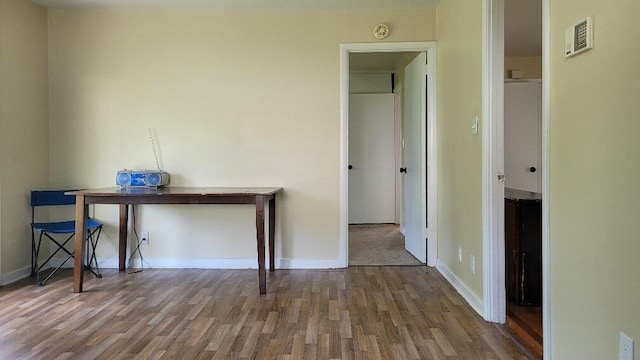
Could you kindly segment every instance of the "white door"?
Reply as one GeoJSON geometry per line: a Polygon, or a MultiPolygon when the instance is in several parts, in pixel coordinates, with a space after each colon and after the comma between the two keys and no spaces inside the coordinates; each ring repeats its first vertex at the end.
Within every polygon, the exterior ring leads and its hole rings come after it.
{"type": "Polygon", "coordinates": [[[403,192],[403,225],[405,233],[405,248],[422,263],[426,262],[426,194],[426,168],[425,164],[426,138],[426,53],[420,53],[405,69],[403,125],[403,164],[402,169],[404,173],[403,192]]]}
{"type": "Polygon", "coordinates": [[[349,186],[349,224],[395,223],[395,171],[394,138],[394,94],[351,94],[349,104],[349,186]]]}
{"type": "Polygon", "coordinates": [[[504,88],[504,145],[505,187],[535,192],[541,192],[541,83],[537,81],[528,81],[526,82],[506,82],[504,88]]]}

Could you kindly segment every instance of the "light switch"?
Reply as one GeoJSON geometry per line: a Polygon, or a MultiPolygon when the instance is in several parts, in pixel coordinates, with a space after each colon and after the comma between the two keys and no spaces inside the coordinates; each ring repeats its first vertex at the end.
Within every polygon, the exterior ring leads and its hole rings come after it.
{"type": "Polygon", "coordinates": [[[471,127],[472,131],[472,135],[478,135],[478,118],[479,117],[475,116],[472,121],[472,125],[471,127]]]}

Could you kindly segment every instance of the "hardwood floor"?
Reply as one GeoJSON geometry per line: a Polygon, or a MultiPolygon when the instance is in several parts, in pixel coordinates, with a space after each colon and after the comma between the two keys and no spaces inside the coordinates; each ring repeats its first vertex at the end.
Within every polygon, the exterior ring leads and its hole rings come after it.
{"type": "Polygon", "coordinates": [[[543,339],[542,316],[542,308],[538,306],[520,306],[507,301],[507,319],[506,323],[507,327],[519,341],[522,344],[534,355],[536,359],[543,359],[543,339]]]}
{"type": "Polygon", "coordinates": [[[37,287],[30,278],[0,289],[0,359],[337,359],[529,359],[512,340],[503,326],[484,322],[462,299],[436,270],[426,267],[358,267],[332,270],[279,270],[268,274],[266,295],[259,296],[256,270],[147,269],[140,273],[128,274],[106,269],[102,279],[86,276],[84,293],[73,294],[71,277],[56,276],[45,287],[37,287]]]}

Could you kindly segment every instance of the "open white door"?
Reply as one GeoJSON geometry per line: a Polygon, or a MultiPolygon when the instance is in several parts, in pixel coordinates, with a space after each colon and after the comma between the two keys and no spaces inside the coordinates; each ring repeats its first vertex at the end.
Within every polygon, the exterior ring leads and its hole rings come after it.
{"type": "Polygon", "coordinates": [[[426,53],[422,52],[405,69],[405,78],[403,94],[404,98],[403,139],[403,166],[400,171],[404,172],[403,191],[403,223],[405,239],[405,248],[422,263],[427,263],[427,248],[426,237],[427,231],[426,208],[426,168],[425,163],[426,155],[426,87],[427,83],[426,76],[426,53]]]}

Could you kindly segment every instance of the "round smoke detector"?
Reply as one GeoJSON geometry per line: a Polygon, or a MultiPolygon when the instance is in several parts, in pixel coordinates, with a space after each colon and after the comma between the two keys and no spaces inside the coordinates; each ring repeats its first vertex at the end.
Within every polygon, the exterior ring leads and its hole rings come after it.
{"type": "Polygon", "coordinates": [[[380,23],[382,24],[377,24],[374,28],[373,33],[375,38],[378,39],[384,39],[388,37],[390,33],[389,27],[385,24],[380,23]]]}

